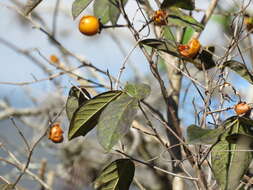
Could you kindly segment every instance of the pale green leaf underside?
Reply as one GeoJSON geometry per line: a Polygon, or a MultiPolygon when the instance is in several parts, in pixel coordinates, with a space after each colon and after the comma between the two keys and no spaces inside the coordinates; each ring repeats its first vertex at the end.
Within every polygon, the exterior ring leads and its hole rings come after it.
{"type": "MultiPolygon", "coordinates": [[[[109,16],[110,20],[113,25],[116,25],[118,20],[121,13],[119,7],[115,6],[120,1],[116,0],[112,0],[112,2],[114,2],[114,4],[112,3],[110,4],[109,9],[109,16]]],[[[122,1],[123,5],[124,6],[125,6],[128,0],[124,0],[122,1]]]]}
{"type": "Polygon", "coordinates": [[[74,19],[80,15],[82,11],[86,9],[88,5],[93,1],[91,0],[75,0],[72,5],[72,15],[74,19]]]}
{"type": "Polygon", "coordinates": [[[109,104],[102,113],[99,119],[97,132],[98,134],[98,139],[100,143],[107,151],[111,150],[111,149],[119,140],[121,138],[129,131],[131,124],[134,118],[137,111],[138,104],[138,100],[135,98],[131,97],[124,93],[124,94],[120,95],[117,99],[109,104]]]}
{"type": "Polygon", "coordinates": [[[190,144],[213,144],[218,141],[219,136],[224,132],[224,129],[220,128],[216,129],[203,129],[195,125],[192,125],[187,128],[187,138],[188,136],[187,142],[190,144]]]}
{"type": "Polygon", "coordinates": [[[229,122],[226,122],[224,126],[227,128],[226,132],[222,136],[221,141],[213,147],[211,154],[212,162],[212,166],[214,173],[214,175],[220,185],[221,190],[232,190],[236,189],[240,182],[241,178],[245,173],[248,168],[250,163],[252,159],[252,153],[248,151],[242,151],[245,150],[251,150],[251,145],[253,140],[252,135],[252,131],[249,130],[253,125],[252,120],[245,118],[233,117],[228,119],[229,122]],[[236,134],[237,138],[235,142],[231,143],[226,140],[228,136],[234,135],[232,134],[236,134]]]}
{"type": "Polygon", "coordinates": [[[107,24],[105,23],[109,22],[110,18],[109,12],[110,10],[110,1],[108,0],[95,0],[93,7],[93,11],[95,16],[99,18],[101,23],[103,24],[107,24]]]}
{"type": "Polygon", "coordinates": [[[253,84],[253,74],[249,72],[249,71],[246,66],[246,65],[243,64],[237,61],[233,60],[228,60],[230,61],[225,62],[222,67],[227,67],[232,70],[239,75],[249,82],[251,84],[253,84]]]}
{"type": "Polygon", "coordinates": [[[127,84],[124,89],[126,92],[127,93],[131,96],[138,99],[139,100],[141,100],[149,96],[151,91],[151,89],[149,85],[145,84],[127,84]]]}

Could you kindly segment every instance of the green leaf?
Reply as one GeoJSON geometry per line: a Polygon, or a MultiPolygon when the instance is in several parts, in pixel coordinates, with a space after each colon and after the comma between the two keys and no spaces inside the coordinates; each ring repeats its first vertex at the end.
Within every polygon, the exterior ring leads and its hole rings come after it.
{"type": "Polygon", "coordinates": [[[182,44],[187,44],[191,38],[194,32],[194,31],[191,27],[187,27],[185,31],[184,32],[183,39],[182,40],[182,44]]]}
{"type": "Polygon", "coordinates": [[[91,130],[95,127],[98,121],[98,119],[102,111],[105,107],[122,93],[121,91],[107,91],[109,92],[102,93],[98,95],[87,101],[76,110],[71,120],[69,130],[68,136],[69,140],[79,136],[84,136],[91,130]]]}
{"type": "Polygon", "coordinates": [[[167,40],[174,41],[175,39],[174,35],[172,31],[169,26],[165,26],[161,29],[163,29],[163,37],[167,40]]]}
{"type": "Polygon", "coordinates": [[[231,19],[229,18],[232,16],[217,15],[212,15],[211,18],[211,20],[216,22],[222,26],[227,26],[231,23],[231,19]]]}
{"type": "Polygon", "coordinates": [[[135,171],[135,166],[133,162],[129,159],[119,159],[117,160],[116,160],[110,164],[105,168],[103,170],[99,176],[95,181],[93,186],[95,190],[128,190],[133,179],[135,171]]]}
{"type": "Polygon", "coordinates": [[[190,27],[199,32],[200,30],[201,32],[204,28],[204,25],[203,25],[196,20],[191,16],[187,15],[178,9],[174,8],[171,8],[168,12],[168,16],[167,20],[169,24],[171,24],[183,27],[190,27]]]}
{"type": "Polygon", "coordinates": [[[151,47],[157,50],[162,51],[177,57],[183,57],[181,56],[180,56],[177,50],[175,43],[172,42],[168,40],[169,41],[154,39],[145,39],[139,42],[142,44],[150,47],[151,47]]]}
{"type": "Polygon", "coordinates": [[[213,46],[207,47],[203,47],[202,50],[195,59],[191,59],[186,57],[181,56],[178,52],[175,44],[171,41],[167,40],[149,39],[145,39],[139,42],[142,44],[151,47],[159,51],[163,51],[164,52],[182,59],[193,64],[194,66],[200,70],[203,70],[203,66],[207,69],[213,68],[215,66],[215,62],[214,62],[212,53],[209,52],[214,52],[215,48],[213,46]]]}
{"type": "MultiPolygon", "coordinates": [[[[103,24],[105,24],[110,21],[111,21],[114,26],[117,22],[119,18],[120,14],[121,13],[119,8],[117,7],[118,3],[118,0],[95,0],[94,7],[94,12],[95,16],[99,17],[101,20],[99,21],[103,24]]],[[[124,6],[126,4],[128,0],[124,0],[122,2],[124,6]]]]}
{"type": "Polygon", "coordinates": [[[162,72],[163,73],[167,73],[167,67],[164,59],[160,56],[159,55],[157,62],[158,60],[157,64],[158,62],[158,70],[162,72]]]}
{"type": "Polygon", "coordinates": [[[104,110],[99,118],[98,127],[97,134],[98,132],[98,139],[100,143],[104,148],[105,150],[109,151],[119,140],[121,138],[128,132],[136,114],[138,105],[138,99],[131,97],[124,93],[123,94],[119,96],[116,100],[110,103],[104,110]]]}
{"type": "Polygon", "coordinates": [[[195,125],[191,125],[187,128],[187,132],[188,142],[190,144],[214,144],[220,137],[220,136],[224,131],[224,129],[223,128],[211,129],[204,129],[199,127],[195,125]]]}
{"type": "Polygon", "coordinates": [[[237,61],[233,60],[228,60],[230,61],[226,61],[222,66],[222,68],[227,67],[235,72],[246,80],[250,83],[253,84],[253,77],[252,73],[250,73],[246,66],[246,65],[243,64],[237,61]]]}
{"type": "MultiPolygon", "coordinates": [[[[120,9],[120,8],[116,6],[114,6],[118,4],[119,0],[112,0],[112,3],[110,4],[109,11],[109,16],[110,20],[113,25],[116,25],[120,15],[121,14],[120,9]]],[[[122,0],[123,5],[125,6],[128,0],[122,0]]]]}
{"type": "Polygon", "coordinates": [[[206,46],[208,47],[203,47],[201,53],[196,57],[192,63],[196,66],[195,67],[199,69],[199,70],[203,70],[203,66],[206,70],[209,69],[210,69],[216,66],[214,59],[213,61],[213,56],[212,52],[213,54],[215,50],[215,47],[213,46],[206,46]]]}
{"type": "MultiPolygon", "coordinates": [[[[237,9],[237,7],[235,6],[233,6],[227,9],[226,10],[227,15],[226,13],[226,15],[222,15],[218,14],[219,15],[214,14],[211,16],[211,20],[219,24],[220,25],[219,28],[223,28],[223,31],[229,35],[232,35],[233,34],[233,30],[231,29],[231,25],[233,18],[232,13],[234,13],[237,9]]],[[[217,10],[218,12],[223,9],[221,7],[217,7],[217,10]]]]}
{"type": "Polygon", "coordinates": [[[236,144],[240,138],[249,138],[253,140],[253,136],[251,135],[249,135],[236,133],[234,134],[233,134],[226,136],[226,140],[230,143],[232,144],[236,144]]]}
{"type": "Polygon", "coordinates": [[[176,7],[189,10],[194,10],[195,8],[195,4],[194,0],[164,0],[162,3],[161,7],[162,9],[172,7],[176,7]]]}
{"type": "Polygon", "coordinates": [[[86,89],[81,87],[76,87],[74,86],[70,89],[68,98],[66,104],[66,113],[69,121],[71,121],[71,119],[75,111],[76,111],[78,107],[85,103],[87,100],[91,98],[91,97],[86,89]]]}
{"type": "Polygon", "coordinates": [[[73,19],[74,19],[80,15],[83,10],[87,8],[87,6],[93,1],[91,0],[75,0],[72,5],[72,13],[73,19]]]}
{"type": "Polygon", "coordinates": [[[251,150],[251,145],[253,141],[252,135],[252,131],[251,127],[253,126],[253,121],[249,119],[241,117],[233,117],[228,119],[224,126],[226,128],[226,132],[222,136],[221,140],[214,146],[211,153],[212,155],[212,166],[214,173],[214,175],[220,186],[221,190],[233,190],[237,188],[243,175],[244,175],[247,170],[252,159],[252,153],[244,150],[251,150]]]}
{"type": "Polygon", "coordinates": [[[149,85],[145,84],[127,84],[124,89],[129,96],[130,94],[130,96],[138,99],[139,101],[144,99],[150,95],[151,89],[149,85]]]}
{"type": "Polygon", "coordinates": [[[111,4],[109,0],[95,0],[93,7],[94,15],[99,18],[100,18],[100,22],[103,24],[105,24],[110,21],[110,15],[109,17],[110,8],[110,4],[111,4]]]}

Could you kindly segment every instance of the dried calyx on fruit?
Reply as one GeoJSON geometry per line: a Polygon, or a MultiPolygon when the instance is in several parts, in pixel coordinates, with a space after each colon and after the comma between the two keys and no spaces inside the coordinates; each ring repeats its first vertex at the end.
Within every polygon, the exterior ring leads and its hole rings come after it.
{"type": "Polygon", "coordinates": [[[98,33],[100,33],[102,26],[102,25],[97,17],[88,15],[85,16],[84,16],[80,19],[79,26],[79,30],[82,34],[90,36],[94,35],[98,33]]]}
{"type": "Polygon", "coordinates": [[[187,43],[189,44],[183,45],[181,44],[177,47],[180,54],[185,57],[190,58],[195,58],[198,53],[199,53],[201,46],[200,42],[198,41],[199,40],[194,38],[187,43]]]}
{"type": "Polygon", "coordinates": [[[51,125],[48,138],[53,142],[55,143],[59,143],[63,142],[64,139],[63,134],[64,133],[61,127],[60,122],[56,122],[51,125]]]}
{"type": "Polygon", "coordinates": [[[234,109],[237,115],[240,115],[245,114],[250,112],[251,108],[246,102],[241,102],[237,104],[234,106],[234,109]]]}
{"type": "Polygon", "coordinates": [[[160,25],[158,26],[166,25],[167,23],[167,12],[164,10],[158,10],[154,12],[152,19],[153,20],[155,25],[160,25]]]}

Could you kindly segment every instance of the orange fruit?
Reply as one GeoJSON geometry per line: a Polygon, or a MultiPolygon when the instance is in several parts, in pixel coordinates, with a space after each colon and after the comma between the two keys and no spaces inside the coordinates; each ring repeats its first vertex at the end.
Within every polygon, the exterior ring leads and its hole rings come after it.
{"type": "Polygon", "coordinates": [[[63,133],[64,133],[59,122],[56,122],[53,124],[52,125],[49,132],[49,137],[48,137],[52,142],[56,143],[60,143],[64,140],[63,133]]]}
{"type": "Polygon", "coordinates": [[[167,17],[167,12],[164,10],[159,10],[155,11],[152,18],[153,20],[155,25],[159,25],[160,26],[168,24],[167,23],[167,19],[166,21],[167,17]]]}
{"type": "Polygon", "coordinates": [[[192,58],[193,58],[199,53],[201,46],[200,42],[197,39],[193,38],[193,39],[189,41],[187,45],[181,45],[183,44],[178,45],[178,50],[181,55],[185,57],[192,58]]]}
{"type": "Polygon", "coordinates": [[[234,106],[234,109],[237,115],[241,115],[247,113],[251,110],[251,107],[245,102],[240,102],[242,103],[238,103],[238,104],[234,106]]]}
{"type": "Polygon", "coordinates": [[[59,63],[59,60],[57,56],[55,55],[51,55],[50,57],[50,61],[54,63],[59,63]]]}
{"type": "Polygon", "coordinates": [[[79,30],[82,34],[90,36],[94,35],[100,32],[101,26],[101,24],[98,18],[94,16],[86,15],[87,16],[83,16],[80,20],[79,25],[79,30]]]}

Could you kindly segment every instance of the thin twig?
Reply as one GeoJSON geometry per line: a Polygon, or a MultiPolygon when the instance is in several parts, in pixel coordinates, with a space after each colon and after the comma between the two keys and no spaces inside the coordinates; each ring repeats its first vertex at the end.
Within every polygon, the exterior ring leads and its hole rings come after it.
{"type": "Polygon", "coordinates": [[[132,157],[132,156],[127,155],[126,153],[122,152],[119,150],[114,150],[117,152],[131,159],[132,160],[147,166],[151,168],[167,174],[177,177],[190,180],[194,180],[197,181],[198,179],[199,178],[195,178],[186,176],[179,175],[168,171],[153,165],[143,161],[137,159],[132,157]]]}

